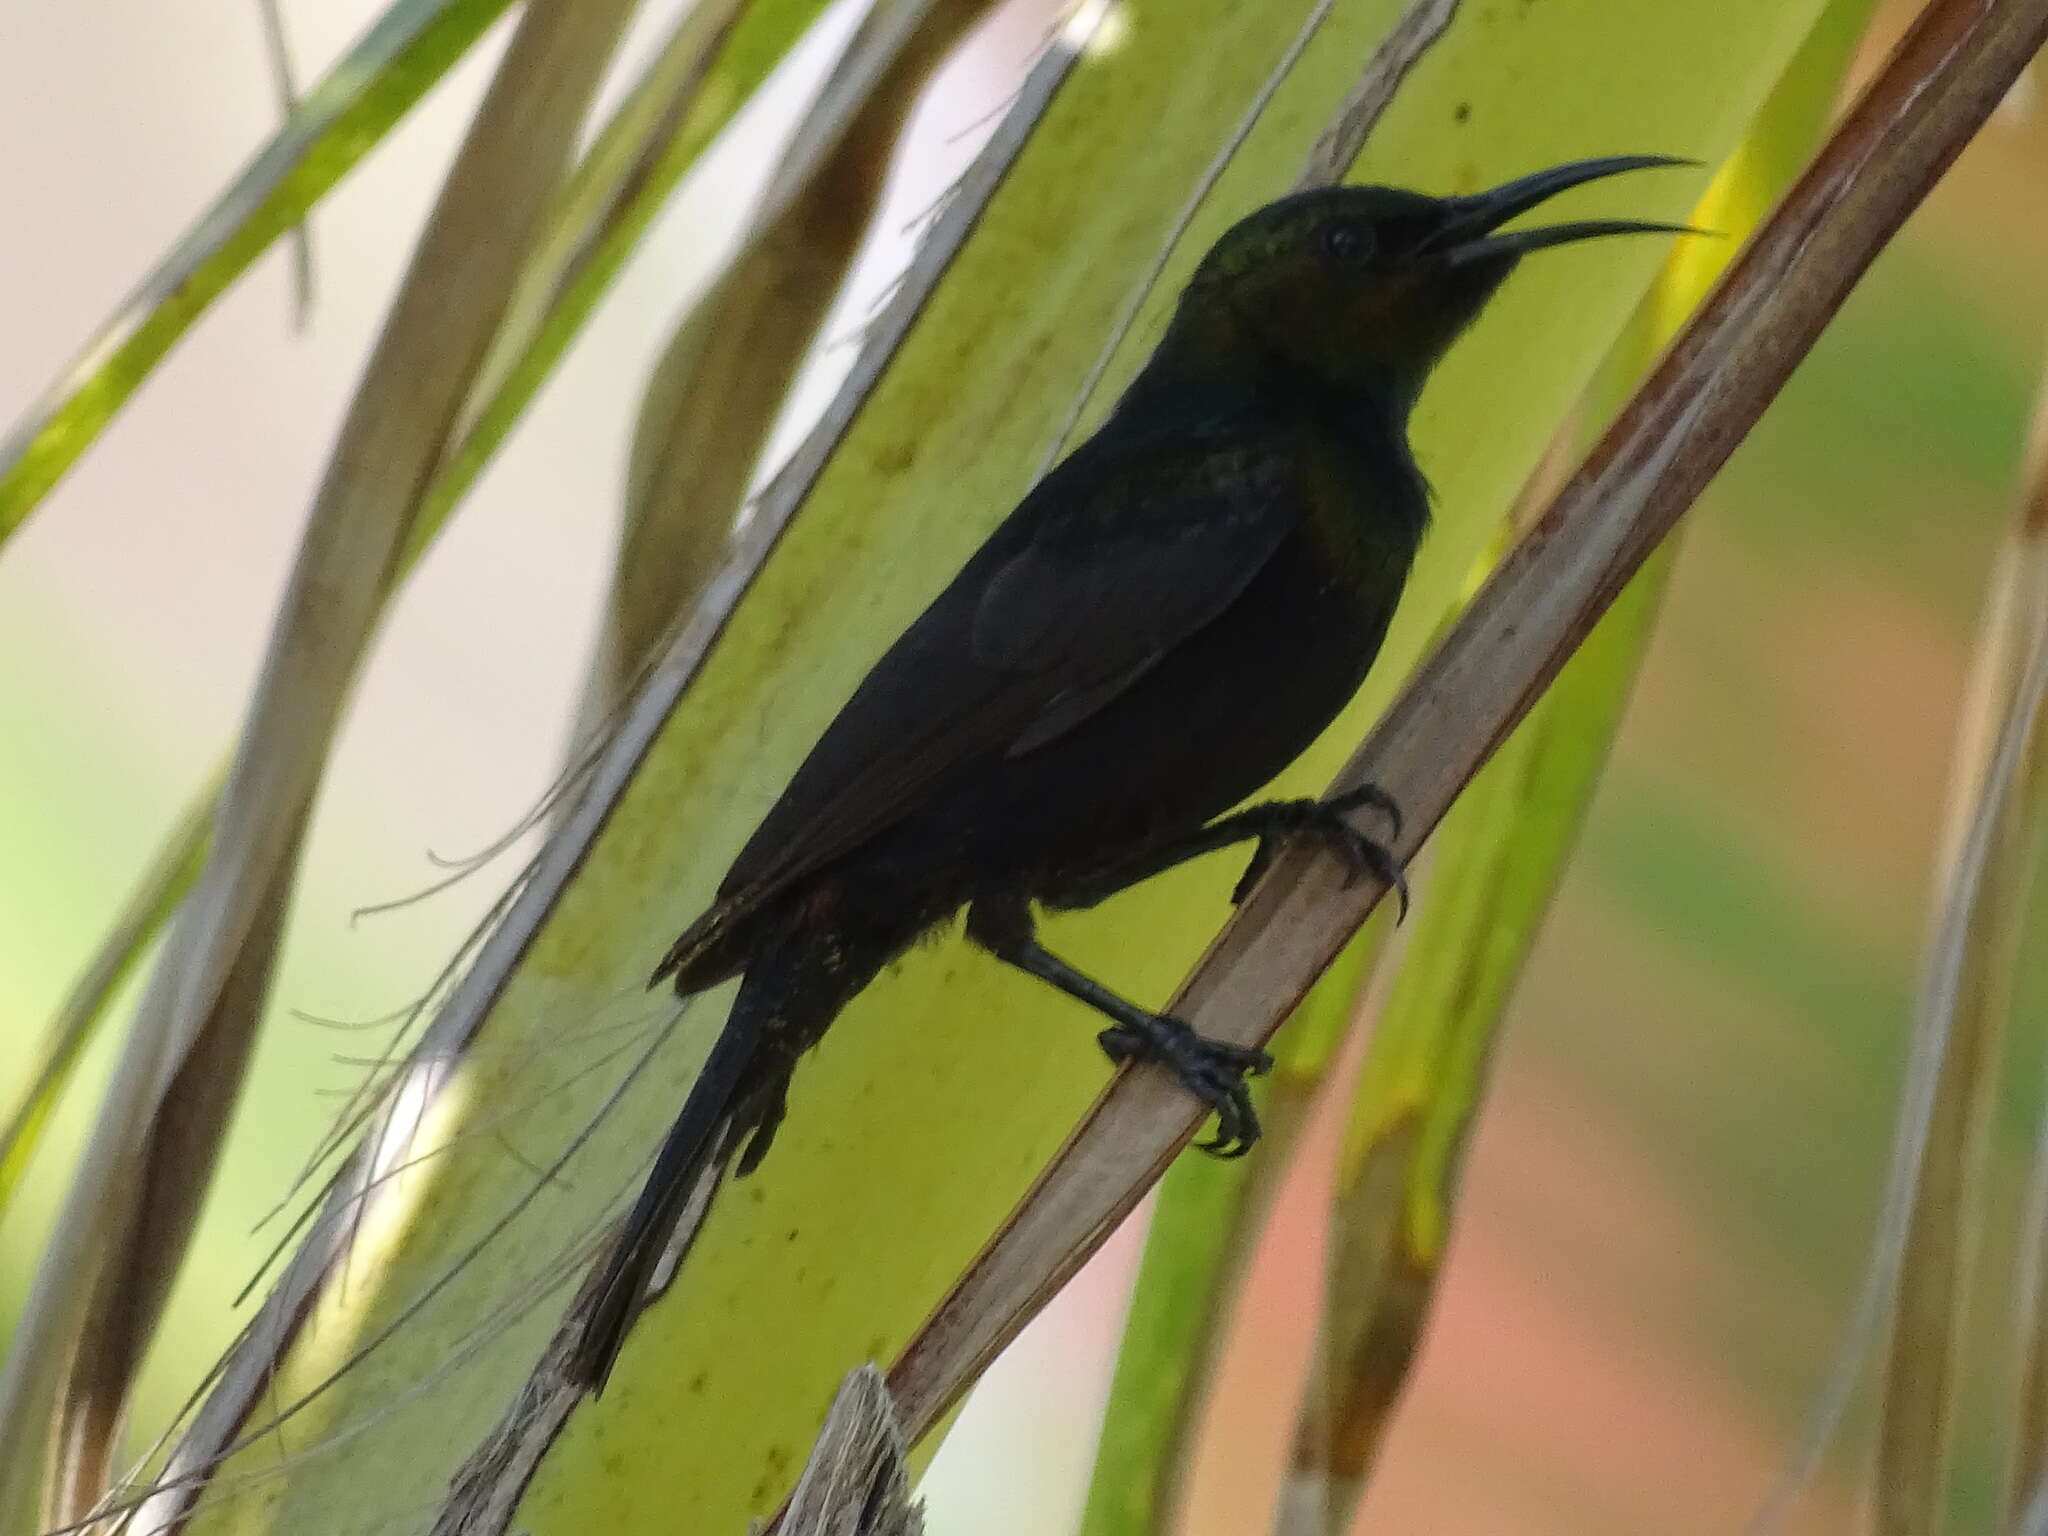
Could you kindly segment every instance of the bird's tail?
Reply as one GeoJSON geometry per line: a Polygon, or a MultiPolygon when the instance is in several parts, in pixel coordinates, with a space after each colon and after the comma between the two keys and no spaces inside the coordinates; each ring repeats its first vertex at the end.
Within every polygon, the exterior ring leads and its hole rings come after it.
{"type": "Polygon", "coordinates": [[[759,1051],[759,1029],[744,1024],[738,1001],[662,1146],[641,1192],[610,1250],[601,1279],[590,1296],[569,1370],[572,1379],[595,1393],[603,1390],[638,1306],[690,1200],[708,1174],[715,1178],[730,1134],[732,1105],[759,1051]]]}
{"type": "Polygon", "coordinates": [[[785,1093],[796,1059],[820,1038],[838,1012],[880,965],[849,969],[845,949],[830,941],[795,932],[767,945],[747,968],[729,1016],[668,1135],[585,1303],[581,1330],[567,1367],[570,1378],[595,1394],[601,1392],[679,1224],[703,1190],[706,1198],[743,1141],[737,1172],[743,1176],[758,1164],[783,1116],[785,1093]]]}

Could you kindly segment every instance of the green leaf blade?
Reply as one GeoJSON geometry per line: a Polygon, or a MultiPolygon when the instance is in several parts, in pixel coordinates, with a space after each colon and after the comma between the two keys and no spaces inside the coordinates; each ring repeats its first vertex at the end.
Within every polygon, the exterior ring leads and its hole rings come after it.
{"type": "Polygon", "coordinates": [[[0,445],[0,543],[4,543],[85,451],[186,331],[281,234],[296,225],[451,67],[506,8],[510,0],[397,0],[303,101],[296,113],[167,255],[0,445]]]}

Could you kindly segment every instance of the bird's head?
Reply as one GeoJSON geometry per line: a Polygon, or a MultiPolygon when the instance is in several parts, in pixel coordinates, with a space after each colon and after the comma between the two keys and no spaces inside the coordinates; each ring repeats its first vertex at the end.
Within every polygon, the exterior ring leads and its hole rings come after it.
{"type": "Polygon", "coordinates": [[[1690,231],[1687,226],[1629,220],[1584,220],[1503,231],[1501,226],[1570,187],[1629,170],[1693,163],[1657,156],[1619,156],[1566,163],[1472,195],[1439,198],[1378,186],[1340,186],[1292,194],[1253,213],[1223,235],[1202,261],[1183,296],[1175,324],[1198,347],[1217,348],[1309,383],[1345,391],[1369,390],[1405,414],[1436,363],[1527,252],[1609,234],[1690,231]]]}

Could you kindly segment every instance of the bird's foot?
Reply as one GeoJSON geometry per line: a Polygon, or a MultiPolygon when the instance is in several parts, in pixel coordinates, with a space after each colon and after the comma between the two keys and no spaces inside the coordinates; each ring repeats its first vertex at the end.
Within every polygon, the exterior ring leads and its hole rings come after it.
{"type": "Polygon", "coordinates": [[[1403,819],[1397,803],[1379,786],[1367,784],[1325,800],[1305,799],[1277,804],[1273,809],[1284,813],[1283,825],[1260,839],[1256,852],[1232,894],[1233,904],[1240,904],[1274,861],[1285,838],[1300,835],[1314,837],[1347,863],[1347,886],[1366,874],[1376,877],[1396,894],[1401,919],[1409,913],[1410,897],[1404,872],[1389,847],[1358,830],[1347,818],[1352,810],[1370,807],[1385,815],[1390,825],[1389,837],[1398,837],[1403,819]]]}
{"type": "Polygon", "coordinates": [[[1355,809],[1369,808],[1379,811],[1389,821],[1389,838],[1399,838],[1404,822],[1403,814],[1397,801],[1377,784],[1366,783],[1318,803],[1339,814],[1347,814],[1355,809]]]}
{"type": "Polygon", "coordinates": [[[1144,1015],[1101,1032],[1098,1039],[1108,1057],[1118,1065],[1135,1060],[1156,1060],[1172,1069],[1186,1088],[1217,1115],[1217,1135],[1198,1144],[1201,1149],[1223,1158],[1237,1158],[1248,1152],[1260,1136],[1260,1125],[1251,1100],[1247,1077],[1264,1074],[1272,1068],[1272,1058],[1262,1050],[1228,1044],[1201,1036],[1180,1020],[1161,1015],[1144,1015]]]}

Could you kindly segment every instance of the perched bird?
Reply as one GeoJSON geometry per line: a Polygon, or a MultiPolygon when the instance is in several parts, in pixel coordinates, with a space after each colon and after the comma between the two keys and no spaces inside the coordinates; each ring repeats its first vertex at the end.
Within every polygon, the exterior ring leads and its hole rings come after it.
{"type": "Polygon", "coordinates": [[[1235,1156],[1259,1134],[1244,1078],[1268,1065],[1262,1053],[1212,1041],[1113,992],[1039,945],[1032,908],[1081,909],[1183,861],[1246,840],[1259,844],[1241,894],[1284,838],[1310,834],[1393,882],[1399,879],[1385,848],[1352,826],[1348,812],[1396,809],[1371,789],[1335,801],[1274,800],[1227,814],[1304,751],[1358,689],[1382,642],[1428,519],[1428,489],[1407,442],[1407,418],[1432,368],[1527,252],[1593,236],[1683,229],[1638,221],[1583,221],[1501,233],[1500,225],[1566,189],[1619,172],[1687,162],[1632,155],[1568,163],[1472,196],[1437,198],[1381,187],[1339,187],[1293,194],[1253,213],[1220,238],[1196,270],[1157,349],[1098,432],[1041,480],[864,678],[733,863],[711,907],[678,938],[653,975],[688,996],[740,975],[738,996],[590,1296],[570,1372],[599,1390],[685,1205],[736,1156],[738,1176],[757,1167],[781,1123],[794,1064],[884,966],[964,906],[968,940],[1109,1017],[1099,1041],[1112,1060],[1162,1062],[1219,1117],[1210,1150],[1235,1156]]]}

